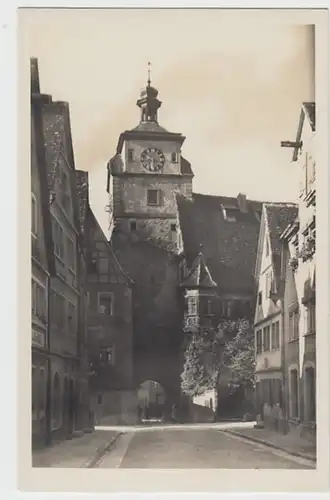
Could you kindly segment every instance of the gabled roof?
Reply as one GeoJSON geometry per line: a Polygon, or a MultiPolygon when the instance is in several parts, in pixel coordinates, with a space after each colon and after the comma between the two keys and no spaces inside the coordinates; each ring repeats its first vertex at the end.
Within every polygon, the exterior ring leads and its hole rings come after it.
{"type": "Polygon", "coordinates": [[[303,104],[302,106],[305,112],[307,118],[311,127],[313,132],[315,131],[316,125],[316,117],[315,106],[315,102],[303,102],[303,104]]]}
{"type": "Polygon", "coordinates": [[[55,264],[54,251],[52,235],[52,228],[48,197],[47,169],[46,160],[43,131],[42,108],[44,102],[43,97],[44,97],[40,92],[38,61],[35,57],[30,60],[31,84],[30,90],[31,94],[31,113],[34,124],[36,145],[37,169],[39,174],[40,188],[40,194],[42,210],[42,217],[44,229],[45,241],[47,256],[48,270],[52,275],[56,273],[55,264]]]}
{"type": "MultiPolygon", "coordinates": [[[[266,220],[266,228],[267,226],[270,242],[270,247],[276,283],[278,287],[281,274],[281,248],[282,250],[281,236],[286,227],[295,220],[298,214],[298,205],[291,203],[266,203],[264,206],[264,216],[266,220]]],[[[261,246],[260,252],[262,252],[262,248],[261,246]]]]}
{"type": "Polygon", "coordinates": [[[305,120],[306,117],[307,119],[312,131],[315,132],[316,128],[316,119],[315,106],[315,102],[303,102],[301,108],[300,116],[298,126],[295,142],[297,146],[294,148],[293,153],[292,161],[297,161],[299,151],[300,147],[302,132],[305,120]]]}
{"type": "Polygon", "coordinates": [[[75,168],[75,163],[73,149],[69,104],[62,101],[52,101],[43,106],[43,125],[46,154],[48,177],[49,199],[50,204],[53,202],[55,193],[55,184],[58,172],[59,164],[61,158],[74,173],[70,177],[70,184],[73,207],[73,223],[77,232],[80,233],[79,228],[78,200],[76,189],[76,184],[74,176],[75,168]]]}
{"type": "Polygon", "coordinates": [[[84,235],[85,231],[85,224],[87,211],[89,204],[89,191],[88,172],[84,171],[77,170],[75,171],[76,181],[76,185],[78,201],[79,213],[79,220],[81,233],[84,235]]]}
{"type": "Polygon", "coordinates": [[[254,290],[254,273],[261,214],[262,202],[247,200],[246,211],[240,210],[238,197],[213,196],[194,193],[191,200],[181,195],[177,195],[177,202],[179,214],[179,221],[183,239],[184,254],[190,268],[200,251],[200,245],[203,245],[203,255],[213,281],[217,283],[218,291],[224,293],[236,293],[240,291],[244,294],[252,294],[254,290]],[[230,212],[231,216],[235,215],[235,222],[225,219],[223,208],[230,212]]]}
{"type": "Polygon", "coordinates": [[[181,284],[182,287],[187,288],[216,288],[217,285],[212,278],[209,269],[205,263],[203,254],[201,251],[197,256],[191,267],[190,273],[188,275],[181,284]]]}
{"type": "Polygon", "coordinates": [[[98,229],[99,233],[104,237],[104,243],[108,250],[111,257],[113,273],[117,276],[121,276],[129,284],[133,283],[133,282],[124,271],[118,261],[111,247],[90,206],[89,201],[89,183],[88,172],[84,171],[75,171],[76,179],[76,189],[78,201],[80,230],[85,240],[85,247],[86,245],[86,238],[90,237],[85,233],[87,218],[89,217],[94,227],[98,229]]]}

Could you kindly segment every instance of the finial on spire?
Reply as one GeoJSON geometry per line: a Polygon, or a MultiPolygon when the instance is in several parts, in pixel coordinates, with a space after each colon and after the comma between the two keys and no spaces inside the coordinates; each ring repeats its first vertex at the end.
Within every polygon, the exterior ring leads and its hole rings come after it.
{"type": "Polygon", "coordinates": [[[151,79],[150,75],[151,69],[151,62],[148,62],[148,83],[147,81],[149,88],[151,84],[151,79]]]}

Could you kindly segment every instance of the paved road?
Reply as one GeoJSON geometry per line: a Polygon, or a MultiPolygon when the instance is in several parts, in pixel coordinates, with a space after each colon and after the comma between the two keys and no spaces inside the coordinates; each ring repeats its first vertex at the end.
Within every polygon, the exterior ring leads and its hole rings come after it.
{"type": "Polygon", "coordinates": [[[123,434],[116,442],[114,446],[99,462],[96,466],[100,468],[182,468],[204,468],[279,469],[311,469],[315,468],[310,462],[276,450],[235,437],[217,429],[189,428],[180,430],[176,429],[151,429],[150,430],[136,431],[131,430],[123,434]]]}

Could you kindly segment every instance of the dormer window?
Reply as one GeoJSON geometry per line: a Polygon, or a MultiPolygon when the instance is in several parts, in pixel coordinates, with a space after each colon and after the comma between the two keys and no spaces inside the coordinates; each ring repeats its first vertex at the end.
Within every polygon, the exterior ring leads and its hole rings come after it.
{"type": "Polygon", "coordinates": [[[224,219],[228,222],[236,222],[236,218],[232,210],[227,209],[222,205],[221,207],[224,219]]]}

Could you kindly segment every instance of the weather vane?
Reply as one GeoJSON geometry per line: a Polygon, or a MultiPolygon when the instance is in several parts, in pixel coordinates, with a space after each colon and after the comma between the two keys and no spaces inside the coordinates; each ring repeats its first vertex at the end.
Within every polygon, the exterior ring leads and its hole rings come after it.
{"type": "Polygon", "coordinates": [[[151,62],[148,62],[148,86],[150,86],[151,82],[150,74],[151,70],[151,62]]]}

